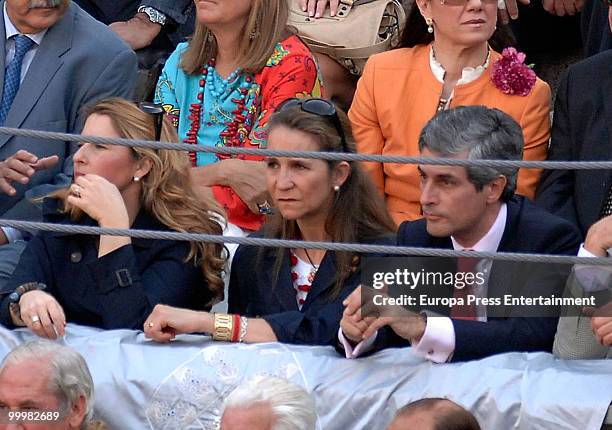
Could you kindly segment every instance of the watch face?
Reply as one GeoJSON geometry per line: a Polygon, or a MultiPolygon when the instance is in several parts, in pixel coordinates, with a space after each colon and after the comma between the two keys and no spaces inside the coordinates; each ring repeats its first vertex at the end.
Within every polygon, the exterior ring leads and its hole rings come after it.
{"type": "Polygon", "coordinates": [[[16,292],[14,292],[9,295],[9,300],[14,303],[17,303],[19,301],[20,297],[18,293],[16,292]]]}

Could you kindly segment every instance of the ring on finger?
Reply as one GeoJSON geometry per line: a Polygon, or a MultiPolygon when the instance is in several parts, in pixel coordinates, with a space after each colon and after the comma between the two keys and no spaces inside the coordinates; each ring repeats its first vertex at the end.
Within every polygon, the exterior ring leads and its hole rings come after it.
{"type": "Polygon", "coordinates": [[[81,189],[78,185],[74,185],[73,188],[73,193],[77,198],[81,198],[81,189]]]}
{"type": "Polygon", "coordinates": [[[35,323],[40,322],[40,317],[37,315],[35,315],[31,317],[32,323],[35,323]]]}

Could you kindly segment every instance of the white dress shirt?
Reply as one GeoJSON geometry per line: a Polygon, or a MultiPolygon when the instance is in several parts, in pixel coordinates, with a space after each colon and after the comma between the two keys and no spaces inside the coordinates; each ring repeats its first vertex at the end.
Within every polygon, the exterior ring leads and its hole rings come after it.
{"type": "MultiPolygon", "coordinates": [[[[424,334],[419,342],[413,346],[412,351],[434,362],[440,363],[447,362],[455,351],[455,333],[452,321],[449,317],[436,316],[428,318],[424,334]]],[[[468,250],[480,252],[496,252],[503,236],[507,218],[507,205],[503,203],[491,228],[475,245],[469,248],[464,247],[451,236],[454,251],[468,250]]],[[[339,340],[344,347],[346,358],[355,358],[370,349],[374,343],[377,333],[363,341],[353,348],[345,337],[340,329],[338,335],[339,340]]],[[[480,297],[486,297],[489,276],[492,260],[482,260],[477,269],[484,273],[486,281],[482,287],[474,292],[480,297]]],[[[478,320],[486,322],[486,307],[478,307],[477,312],[478,320]]]]}
{"type": "MultiPolygon", "coordinates": [[[[3,10],[6,40],[5,47],[5,69],[15,56],[15,41],[13,37],[14,36],[21,34],[13,24],[7,12],[6,4],[5,2],[3,10]]],[[[34,46],[25,54],[22,64],[20,80],[20,84],[23,81],[41,43],[48,29],[34,34],[26,34],[31,40],[35,42],[34,46]]],[[[23,238],[22,233],[17,229],[6,227],[0,227],[10,243],[23,238]]]]}

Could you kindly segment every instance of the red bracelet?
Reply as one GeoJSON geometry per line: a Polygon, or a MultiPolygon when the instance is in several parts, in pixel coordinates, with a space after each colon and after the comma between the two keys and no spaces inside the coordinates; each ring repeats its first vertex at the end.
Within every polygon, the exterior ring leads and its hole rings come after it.
{"type": "Polygon", "coordinates": [[[232,314],[234,324],[233,325],[233,329],[232,333],[231,342],[237,342],[239,338],[240,331],[241,325],[240,315],[236,314],[232,314]]]}

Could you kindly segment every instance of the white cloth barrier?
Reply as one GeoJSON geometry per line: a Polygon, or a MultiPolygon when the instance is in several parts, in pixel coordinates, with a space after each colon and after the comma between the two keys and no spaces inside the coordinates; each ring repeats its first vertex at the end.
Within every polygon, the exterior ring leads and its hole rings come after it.
{"type": "MultiPolygon", "coordinates": [[[[96,387],[96,415],[115,429],[217,429],[222,399],[242,380],[258,374],[278,375],[292,380],[314,394],[319,418],[318,430],[369,430],[384,429],[398,408],[409,402],[426,397],[448,397],[475,413],[483,429],[555,429],[598,430],[612,400],[612,360],[586,361],[561,361],[546,353],[510,353],[468,363],[436,365],[415,356],[407,349],[387,350],[368,358],[350,361],[340,357],[332,348],[291,346],[274,343],[255,345],[235,345],[212,342],[205,336],[184,336],[169,345],[156,344],[146,340],[142,333],[128,330],[104,331],[69,324],[64,342],[79,351],[88,362],[96,387]]],[[[13,346],[36,337],[26,329],[10,331],[0,327],[0,357],[4,357],[13,346]]]]}

